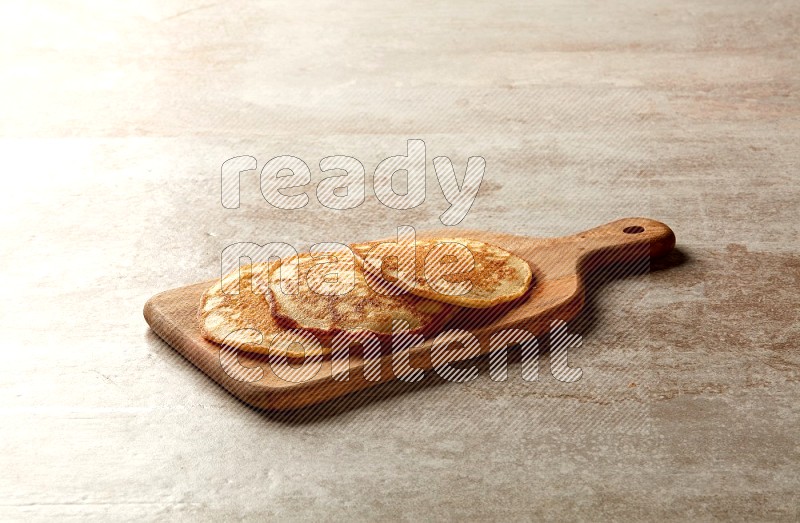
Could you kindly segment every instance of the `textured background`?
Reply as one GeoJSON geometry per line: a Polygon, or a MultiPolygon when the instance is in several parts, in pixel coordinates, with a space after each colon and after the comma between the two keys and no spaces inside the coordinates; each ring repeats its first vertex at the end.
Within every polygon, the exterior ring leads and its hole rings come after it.
{"type": "Polygon", "coordinates": [[[799,312],[800,5],[795,1],[614,2],[350,2],[143,1],[99,2],[28,1],[0,3],[0,128],[4,194],[0,258],[2,351],[0,378],[0,518],[56,517],[157,519],[163,517],[374,519],[538,518],[549,519],[797,519],[800,505],[799,312]],[[287,241],[301,250],[318,241],[354,241],[390,235],[397,225],[434,228],[446,206],[429,161],[437,155],[449,156],[460,174],[472,154],[487,158],[486,178],[464,227],[542,236],[573,233],[623,216],[649,215],[674,227],[680,250],[645,275],[604,275],[591,291],[588,311],[573,327],[585,340],[570,360],[584,371],[580,382],[566,385],[543,373],[539,382],[523,382],[516,365],[506,383],[492,383],[485,369],[473,383],[380,388],[346,401],[291,415],[267,415],[244,407],[150,333],[140,314],[145,300],[159,291],[215,277],[222,248],[236,241],[287,241]],[[328,211],[315,200],[298,212],[273,210],[261,197],[256,176],[242,177],[242,208],[226,211],[219,203],[219,167],[226,158],[249,153],[262,164],[275,155],[292,154],[307,161],[317,182],[319,158],[339,153],[357,157],[370,174],[382,158],[403,153],[409,137],[428,143],[428,199],[411,212],[386,209],[368,191],[366,204],[347,212],[328,211]]]}

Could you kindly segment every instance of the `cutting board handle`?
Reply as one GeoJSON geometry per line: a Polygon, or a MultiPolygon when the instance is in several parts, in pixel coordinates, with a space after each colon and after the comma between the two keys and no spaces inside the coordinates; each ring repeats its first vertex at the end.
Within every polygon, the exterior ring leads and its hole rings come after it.
{"type": "Polygon", "coordinates": [[[675,245],[675,236],[672,230],[665,224],[651,219],[635,217],[621,219],[569,237],[575,242],[579,252],[580,263],[587,265],[592,269],[612,263],[629,262],[649,257],[658,257],[671,251],[675,245]]]}

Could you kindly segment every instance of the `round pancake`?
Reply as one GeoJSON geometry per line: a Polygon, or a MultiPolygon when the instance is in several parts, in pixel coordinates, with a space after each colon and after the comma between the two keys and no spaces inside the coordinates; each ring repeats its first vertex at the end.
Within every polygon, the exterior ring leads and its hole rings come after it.
{"type": "MultiPolygon", "coordinates": [[[[402,320],[408,322],[408,333],[431,333],[439,328],[452,317],[453,308],[442,303],[408,295],[387,295],[375,291],[368,282],[363,271],[348,250],[336,252],[306,253],[283,260],[283,264],[274,266],[270,271],[269,286],[275,317],[289,327],[308,330],[327,342],[336,334],[343,331],[372,333],[381,337],[390,336],[392,320],[402,320]]],[[[376,280],[376,285],[383,283],[376,280]]]]}
{"type": "Polygon", "coordinates": [[[402,284],[417,296],[470,308],[483,308],[495,306],[521,297],[530,288],[532,273],[529,264],[519,257],[497,246],[471,239],[458,237],[416,241],[415,266],[413,272],[404,277],[397,271],[402,261],[404,267],[409,267],[410,255],[398,250],[382,252],[376,256],[368,256],[370,251],[381,242],[370,242],[350,245],[367,274],[382,275],[385,280],[402,284]]]}
{"type": "Polygon", "coordinates": [[[311,350],[301,351],[284,350],[277,352],[269,350],[271,341],[276,334],[286,331],[275,319],[272,313],[267,284],[270,264],[265,262],[241,267],[241,275],[237,269],[215,283],[202,296],[198,317],[201,332],[204,338],[220,345],[224,344],[253,353],[280,355],[293,359],[301,359],[307,356],[330,354],[330,349],[324,347],[315,354],[311,350]],[[223,292],[234,290],[239,276],[241,276],[239,294],[230,294],[223,292]],[[241,329],[253,329],[261,333],[263,338],[251,330],[236,332],[232,337],[230,334],[241,329]]]}

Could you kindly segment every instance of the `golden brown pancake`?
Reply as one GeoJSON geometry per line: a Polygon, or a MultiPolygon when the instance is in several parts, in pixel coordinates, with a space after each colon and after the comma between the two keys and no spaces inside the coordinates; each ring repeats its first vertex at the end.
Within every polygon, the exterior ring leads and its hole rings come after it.
{"type": "Polygon", "coordinates": [[[408,322],[408,333],[431,333],[439,328],[452,317],[453,307],[441,303],[410,295],[386,295],[375,291],[368,283],[362,270],[350,252],[346,250],[342,252],[305,253],[295,257],[284,259],[282,265],[271,268],[269,284],[275,317],[287,326],[306,330],[320,337],[323,344],[329,342],[332,336],[343,331],[372,333],[383,339],[390,334],[393,320],[402,320],[408,322]]]}
{"type": "Polygon", "coordinates": [[[402,250],[386,250],[368,255],[381,242],[370,242],[350,245],[364,269],[369,274],[382,276],[386,280],[405,287],[412,293],[421,297],[470,308],[485,308],[511,301],[520,297],[528,290],[532,279],[531,267],[523,259],[499,247],[479,241],[466,238],[440,238],[432,240],[417,240],[413,262],[410,256],[403,257],[402,250]]]}
{"type": "MultiPolygon", "coordinates": [[[[307,356],[315,355],[310,349],[304,353],[298,345],[288,345],[297,348],[297,351],[287,350],[279,353],[270,351],[270,342],[274,335],[286,331],[275,319],[272,313],[267,282],[270,264],[265,262],[241,267],[241,275],[235,270],[216,283],[203,294],[198,315],[201,332],[205,338],[218,344],[224,344],[253,353],[283,355],[291,359],[301,359],[307,356]],[[239,294],[231,294],[224,292],[234,290],[239,276],[241,276],[239,294]],[[252,329],[262,334],[263,338],[252,330],[236,332],[242,329],[252,329]]],[[[323,347],[317,354],[322,355],[330,353],[330,349],[323,347]]]]}

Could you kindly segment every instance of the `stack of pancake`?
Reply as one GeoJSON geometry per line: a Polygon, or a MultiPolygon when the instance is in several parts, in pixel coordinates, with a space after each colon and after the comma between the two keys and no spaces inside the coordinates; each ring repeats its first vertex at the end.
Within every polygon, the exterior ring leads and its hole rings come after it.
{"type": "Polygon", "coordinates": [[[381,248],[386,245],[373,242],[350,245],[350,250],[306,253],[276,261],[255,263],[245,266],[223,277],[204,293],[198,315],[201,332],[210,341],[254,353],[282,356],[291,359],[329,355],[337,337],[341,334],[375,336],[386,350],[390,350],[393,326],[411,334],[435,335],[460,313],[464,315],[468,309],[484,309],[508,303],[522,296],[530,287],[532,272],[526,261],[502,248],[469,238],[439,238],[434,240],[417,240],[411,247],[394,251],[381,248]],[[275,336],[288,331],[301,331],[314,336],[318,342],[306,346],[281,343],[279,349],[270,345],[275,336]]]}

